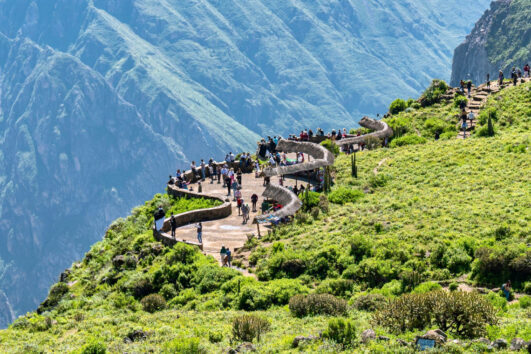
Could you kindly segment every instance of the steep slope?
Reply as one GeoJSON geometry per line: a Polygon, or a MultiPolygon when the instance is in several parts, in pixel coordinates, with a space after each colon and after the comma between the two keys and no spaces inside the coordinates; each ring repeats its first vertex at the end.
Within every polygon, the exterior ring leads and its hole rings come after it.
{"type": "Polygon", "coordinates": [[[475,83],[485,82],[487,72],[491,74],[491,79],[496,79],[499,70],[503,70],[506,77],[510,77],[512,67],[522,68],[527,63],[531,63],[531,6],[531,2],[527,0],[500,0],[492,2],[490,9],[485,12],[465,41],[455,50],[452,68],[451,84],[456,86],[461,79],[471,80],[475,83]]]}
{"type": "Polygon", "coordinates": [[[0,302],[5,311],[3,324],[39,304],[55,274],[86,251],[111,220],[161,189],[168,172],[198,157],[222,157],[227,150],[250,150],[260,135],[291,133],[303,127],[319,125],[325,128],[354,125],[361,113],[383,112],[391,96],[416,94],[432,76],[448,77],[451,50],[470,29],[470,18],[478,18],[489,0],[471,2],[455,7],[456,1],[328,1],[306,2],[295,1],[59,0],[0,0],[0,211],[2,286],[8,300],[0,302]]]}
{"type": "MultiPolygon", "coordinates": [[[[20,318],[7,330],[0,331],[0,351],[59,352],[78,350],[84,346],[105,348],[110,352],[189,352],[198,353],[225,352],[239,344],[230,325],[238,315],[258,315],[271,323],[270,330],[253,343],[257,352],[357,352],[414,353],[413,339],[435,325],[421,326],[410,331],[394,331],[373,322],[377,311],[391,301],[410,293],[421,294],[444,286],[460,288],[453,294],[462,294],[477,289],[487,294],[478,296],[481,307],[494,307],[498,322],[486,328],[480,306],[472,307],[473,321],[480,329],[470,336],[445,329],[449,339],[441,352],[485,352],[491,341],[502,338],[509,342],[518,337],[525,341],[531,340],[530,297],[522,295],[523,290],[531,294],[530,207],[530,161],[529,118],[531,83],[505,89],[488,100],[487,107],[496,118],[496,136],[489,138],[454,139],[424,142],[425,144],[363,151],[357,154],[358,178],[351,176],[351,156],[341,154],[334,165],[336,186],[328,196],[317,197],[312,213],[300,213],[294,221],[277,227],[262,238],[248,241],[243,252],[258,279],[243,276],[236,270],[222,267],[211,257],[205,257],[198,248],[179,243],[172,247],[164,247],[154,239],[149,227],[156,205],[167,205],[167,212],[194,209],[189,200],[175,200],[159,195],[134,210],[130,216],[112,223],[101,242],[96,243],[80,262],[74,263],[64,280],[53,286],[46,301],[37,311],[20,318]],[[299,318],[288,302],[295,294],[331,294],[313,306],[332,308],[343,301],[352,306],[341,316],[312,314],[299,318]],[[320,333],[326,330],[328,321],[335,316],[351,320],[358,335],[352,347],[344,346],[320,333]],[[511,278],[517,295],[510,305],[499,293],[499,285],[511,278]],[[387,339],[359,340],[363,331],[369,329],[387,339]],[[145,306],[147,298],[158,299],[158,310],[145,306]],[[302,348],[293,348],[297,336],[307,337],[296,342],[302,348]]],[[[465,305],[460,303],[453,307],[440,306],[447,312],[460,314],[465,305]]],[[[417,114],[404,118],[421,121],[420,114],[433,112],[418,107],[417,114]]],[[[412,302],[412,313],[418,312],[418,303],[412,302]]],[[[416,320],[401,323],[422,322],[422,318],[410,316],[416,320]]]]}

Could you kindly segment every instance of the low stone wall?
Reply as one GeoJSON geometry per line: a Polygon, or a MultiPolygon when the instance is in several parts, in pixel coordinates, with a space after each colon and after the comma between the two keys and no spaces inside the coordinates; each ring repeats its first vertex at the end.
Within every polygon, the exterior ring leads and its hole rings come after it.
{"type": "Polygon", "coordinates": [[[335,143],[340,146],[357,144],[361,143],[365,143],[366,139],[371,136],[380,139],[390,138],[393,134],[393,130],[383,121],[375,120],[367,117],[363,117],[359,124],[361,126],[368,129],[375,130],[375,132],[356,137],[341,139],[335,143]]]}
{"type": "Polygon", "coordinates": [[[281,166],[265,168],[263,172],[266,176],[285,175],[306,171],[311,171],[323,167],[332,165],[335,159],[334,155],[326,148],[318,144],[310,142],[301,142],[283,139],[279,141],[276,149],[279,151],[283,151],[288,153],[295,152],[305,153],[309,155],[313,158],[313,161],[287,166],[281,166]]]}
{"type": "Polygon", "coordinates": [[[278,185],[274,185],[270,184],[265,190],[261,196],[272,199],[280,203],[283,207],[279,210],[275,212],[269,214],[257,216],[255,220],[263,220],[271,216],[273,216],[281,218],[295,215],[298,210],[302,207],[302,202],[293,192],[286,188],[278,185]]]}
{"type": "MultiPolygon", "coordinates": [[[[232,207],[230,202],[217,197],[181,189],[178,188],[174,185],[168,185],[167,191],[168,195],[178,198],[200,198],[214,200],[222,202],[222,205],[210,208],[194,210],[179,214],[175,216],[177,223],[177,227],[180,227],[194,223],[216,220],[226,218],[232,214],[232,207]]],[[[173,239],[168,233],[171,229],[170,218],[166,218],[164,222],[161,232],[153,228],[153,234],[156,239],[166,245],[172,246],[178,242],[183,242],[189,244],[195,245],[202,249],[202,244],[199,243],[173,239]]]]}

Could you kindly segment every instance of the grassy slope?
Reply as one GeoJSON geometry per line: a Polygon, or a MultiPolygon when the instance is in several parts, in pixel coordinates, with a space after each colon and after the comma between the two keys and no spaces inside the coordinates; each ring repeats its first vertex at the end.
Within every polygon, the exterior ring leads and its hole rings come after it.
{"type": "MultiPolygon", "coordinates": [[[[391,297],[402,291],[397,287],[404,271],[415,270],[426,280],[446,280],[470,274],[476,263],[474,251],[480,247],[507,248],[522,255],[530,242],[531,168],[529,145],[530,100],[525,101],[531,85],[504,90],[500,99],[492,98],[487,105],[498,109],[497,137],[491,138],[474,138],[466,140],[431,141],[426,144],[358,153],[359,179],[350,178],[350,159],[343,155],[336,161],[337,185],[370,192],[355,204],[331,205],[330,213],[278,229],[260,244],[254,245],[253,258],[257,263],[256,271],[262,279],[283,277],[275,263],[281,257],[302,259],[306,267],[303,276],[293,280],[280,279],[261,284],[255,289],[276,289],[283,285],[305,292],[326,282],[325,278],[355,277],[355,287],[343,297],[353,301],[361,292],[379,292],[391,297]],[[368,241],[369,249],[364,256],[351,255],[351,241],[360,239],[368,241]],[[446,244],[446,265],[439,265],[432,256],[439,244],[446,244]],[[496,241],[496,230],[507,223],[510,232],[496,241]],[[522,152],[513,152],[510,147],[520,144],[528,148],[522,152]],[[379,177],[373,177],[373,170],[383,159],[387,159],[379,168],[379,177]],[[328,257],[324,265],[317,261],[328,257]]],[[[127,220],[115,223],[107,237],[95,246],[82,263],[73,266],[69,281],[76,282],[55,308],[41,315],[29,314],[15,323],[10,329],[0,332],[0,351],[23,352],[42,350],[66,352],[79,349],[92,340],[103,341],[111,352],[137,352],[169,350],[185,338],[199,338],[204,350],[217,352],[230,346],[231,319],[239,313],[241,296],[234,293],[236,272],[218,268],[213,259],[202,256],[192,248],[182,247],[157,253],[151,250],[154,243],[147,227],[154,206],[162,202],[159,195],[154,200],[135,210],[127,220]],[[169,303],[172,308],[152,314],[142,311],[139,301],[130,295],[132,284],[141,277],[173,272],[168,266],[181,267],[182,254],[189,257],[180,271],[189,277],[172,282],[181,293],[169,303]],[[135,268],[114,269],[112,257],[128,252],[141,258],[135,268]],[[148,340],[126,344],[122,339],[135,328],[148,332],[148,340]],[[208,338],[214,334],[222,334],[221,343],[212,343],[208,338]],[[104,278],[118,278],[113,285],[105,284],[104,278]]],[[[295,319],[284,305],[257,312],[272,321],[272,329],[257,346],[261,350],[288,350],[294,336],[316,334],[326,327],[327,317],[295,319]]],[[[490,339],[520,337],[531,340],[530,312],[514,303],[505,311],[500,310],[501,324],[487,329],[490,339]]],[[[424,119],[438,114],[447,116],[448,106],[442,105],[404,114],[404,118],[422,132],[424,119]]],[[[370,327],[370,314],[351,309],[349,316],[355,320],[359,332],[370,327]]],[[[332,352],[338,349],[332,342],[317,342],[306,349],[332,352]]],[[[374,344],[357,350],[396,350],[397,347],[374,344]]],[[[202,205],[183,205],[173,211],[197,208],[202,205]]],[[[242,280],[242,292],[256,282],[242,280]]],[[[381,328],[375,328],[377,334],[392,336],[381,328]]],[[[416,333],[404,333],[401,338],[412,339],[416,333]]]]}

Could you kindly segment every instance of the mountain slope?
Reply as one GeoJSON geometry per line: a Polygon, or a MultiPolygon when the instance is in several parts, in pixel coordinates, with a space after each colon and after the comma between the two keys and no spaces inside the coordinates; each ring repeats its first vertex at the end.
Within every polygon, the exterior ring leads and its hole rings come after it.
{"type": "Polygon", "coordinates": [[[527,63],[531,63],[531,13],[531,2],[527,0],[499,0],[492,3],[490,8],[476,24],[473,30],[463,43],[455,50],[453,62],[451,84],[456,86],[461,79],[471,79],[476,83],[480,83],[486,80],[486,74],[490,73],[492,79],[496,79],[498,71],[503,70],[506,78],[510,77],[510,72],[513,67],[520,68],[523,72],[523,66],[527,63]]]}
{"type": "Polygon", "coordinates": [[[353,126],[362,113],[383,112],[392,96],[416,95],[432,76],[449,77],[451,50],[470,29],[470,18],[479,17],[489,0],[468,2],[450,11],[459,1],[331,1],[303,2],[298,1],[116,0],[0,0],[0,218],[2,273],[1,288],[9,300],[0,304],[5,309],[3,324],[39,303],[56,274],[86,251],[110,221],[160,190],[168,174],[194,159],[224,156],[225,152],[251,150],[260,135],[293,133],[304,127],[321,125],[324,129],[353,126]]]}

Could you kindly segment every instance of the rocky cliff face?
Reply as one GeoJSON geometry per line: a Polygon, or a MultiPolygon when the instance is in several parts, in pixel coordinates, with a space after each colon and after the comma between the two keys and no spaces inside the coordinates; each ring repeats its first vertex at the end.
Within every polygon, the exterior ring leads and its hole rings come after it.
{"type": "Polygon", "coordinates": [[[35,308],[59,273],[85,252],[102,234],[109,222],[161,190],[169,173],[197,158],[222,157],[226,151],[250,150],[260,135],[291,133],[305,127],[335,128],[353,126],[362,113],[382,112],[395,96],[415,97],[433,77],[449,77],[451,51],[470,29],[469,21],[484,12],[488,0],[471,1],[461,4],[461,0],[419,0],[364,2],[356,1],[216,0],[0,0],[0,288],[7,298],[0,297],[0,325],[4,326],[16,315],[35,308]]]}
{"type": "Polygon", "coordinates": [[[485,82],[487,73],[491,74],[491,80],[497,78],[498,70],[503,70],[507,78],[512,67],[522,68],[526,63],[531,63],[531,0],[499,0],[492,2],[490,9],[486,11],[462,44],[456,48],[453,61],[451,84],[457,86],[461,79],[470,80],[476,83],[485,82]]]}

